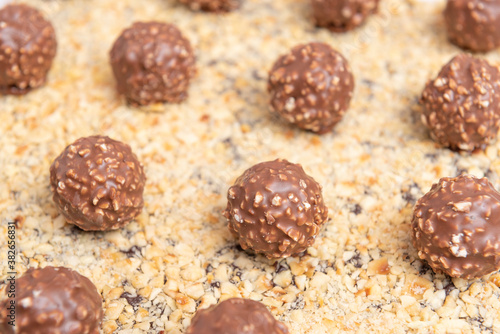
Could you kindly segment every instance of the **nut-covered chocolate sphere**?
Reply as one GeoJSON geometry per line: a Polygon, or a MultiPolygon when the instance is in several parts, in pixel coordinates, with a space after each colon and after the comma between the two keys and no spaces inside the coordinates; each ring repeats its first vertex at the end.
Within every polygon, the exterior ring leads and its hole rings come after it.
{"type": "Polygon", "coordinates": [[[314,18],[317,26],[327,28],[332,31],[337,32],[343,32],[354,29],[364,23],[368,16],[375,12],[378,7],[379,0],[311,0],[314,18]]]}
{"type": "Polygon", "coordinates": [[[435,271],[442,271],[453,277],[459,277],[468,279],[480,277],[500,269],[500,195],[486,178],[478,179],[471,175],[462,175],[455,178],[444,177],[438,183],[433,185],[430,191],[417,201],[413,214],[412,227],[413,244],[418,251],[418,255],[421,259],[425,259],[435,271]]]}
{"type": "MultiPolygon", "coordinates": [[[[7,305],[3,304],[0,310],[0,332],[6,334],[46,334],[50,333],[69,334],[98,334],[101,321],[103,317],[102,299],[95,286],[89,279],[70,269],[62,267],[46,267],[42,269],[30,268],[25,274],[16,281],[15,304],[16,309],[15,316],[15,328],[8,324],[9,320],[7,305]]],[[[11,302],[6,300],[7,304],[11,302]]]]}
{"type": "Polygon", "coordinates": [[[323,201],[321,186],[311,177],[307,175],[299,164],[294,164],[284,160],[278,159],[274,161],[260,163],[245,171],[228,191],[228,203],[224,214],[228,220],[228,226],[233,235],[237,237],[242,248],[257,253],[261,253],[270,258],[278,258],[298,255],[312,245],[321,227],[327,219],[328,210],[323,201]]]}
{"type": "Polygon", "coordinates": [[[276,320],[268,310],[262,303],[248,299],[233,298],[224,301],[207,309],[199,310],[192,319],[191,324],[187,330],[186,334],[265,334],[288,334],[288,329],[284,324],[276,320]]]}
{"type": "Polygon", "coordinates": [[[180,2],[185,4],[189,6],[193,10],[200,10],[212,12],[227,12],[232,11],[240,7],[241,0],[180,0],[180,2]]]}
{"type": "Polygon", "coordinates": [[[0,93],[19,95],[24,94],[44,84],[56,53],[57,45],[56,37],[52,24],[44,18],[38,10],[23,4],[12,4],[0,9],[0,93]]]}
{"type": "Polygon", "coordinates": [[[463,48],[478,52],[487,52],[500,46],[500,1],[496,0],[448,0],[444,13],[443,12],[449,39],[455,44],[463,48]]]}
{"type": "Polygon", "coordinates": [[[129,28],[123,31],[114,44],[110,52],[110,61],[117,83],[118,92],[124,95],[130,104],[136,106],[164,102],[179,103],[186,99],[190,80],[196,74],[194,53],[189,42],[174,25],[157,22],[136,22],[129,28]]]}
{"type": "Polygon", "coordinates": [[[268,89],[271,95],[271,107],[285,119],[301,128],[321,134],[331,131],[336,124],[341,120],[349,105],[354,87],[354,79],[346,59],[339,53],[326,44],[322,43],[311,43],[294,47],[289,54],[281,56],[275,63],[269,75],[268,89]]]}
{"type": "Polygon", "coordinates": [[[500,122],[500,93],[499,68],[490,65],[486,60],[474,58],[468,55],[463,54],[455,57],[443,67],[437,78],[428,82],[423,92],[421,99],[423,110],[422,121],[429,127],[431,136],[436,141],[442,145],[455,150],[462,150],[471,151],[477,148],[483,148],[496,138],[500,122]]]}
{"type": "Polygon", "coordinates": [[[143,192],[146,178],[141,164],[128,145],[104,136],[92,136],[79,139],[67,147],[55,160],[50,169],[50,179],[54,202],[67,221],[76,225],[84,230],[113,230],[124,226],[140,213],[143,207],[143,192]]]}

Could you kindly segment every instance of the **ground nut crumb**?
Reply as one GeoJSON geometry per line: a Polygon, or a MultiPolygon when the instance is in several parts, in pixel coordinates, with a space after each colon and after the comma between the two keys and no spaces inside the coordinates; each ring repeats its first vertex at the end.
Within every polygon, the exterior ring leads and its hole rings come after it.
{"type": "MultiPolygon", "coordinates": [[[[58,38],[58,51],[45,85],[20,98],[0,97],[0,165],[0,211],[4,220],[16,221],[19,250],[18,273],[24,273],[28,266],[65,265],[77,270],[93,282],[104,299],[103,333],[131,334],[184,333],[195,311],[235,296],[263,301],[273,315],[288,326],[291,334],[363,332],[368,333],[413,333],[430,332],[499,333],[500,277],[497,272],[473,281],[451,278],[433,272],[410,243],[411,212],[416,202],[439,178],[467,172],[486,177],[500,189],[499,142],[491,142],[485,152],[460,154],[436,146],[420,121],[418,99],[426,83],[456,52],[437,25],[444,6],[443,2],[381,0],[379,10],[362,26],[346,34],[333,34],[324,29],[314,29],[307,1],[245,1],[240,9],[223,16],[192,12],[174,1],[150,0],[147,6],[133,0],[95,2],[25,0],[40,9],[53,24],[58,38]],[[241,250],[229,232],[223,213],[227,190],[241,172],[253,164],[279,157],[302,164],[323,188],[323,199],[330,212],[314,243],[301,255],[276,262],[241,250]],[[76,139],[96,132],[130,144],[147,173],[143,212],[121,230],[103,233],[84,233],[67,224],[52,202],[48,181],[50,164],[70,138],[76,139]],[[314,40],[328,43],[347,58],[357,83],[349,109],[333,132],[319,136],[295,128],[268,113],[267,74],[276,58],[297,44],[314,40]],[[118,96],[107,55],[117,35],[134,20],[154,20],[175,23],[192,43],[200,75],[190,80],[189,97],[181,104],[159,104],[138,110],[125,105],[118,96]]],[[[0,249],[5,249],[5,228],[0,226],[0,249]]],[[[496,65],[496,52],[480,56],[496,65]]],[[[6,284],[0,283],[0,293],[3,297],[6,284]]],[[[5,271],[0,272],[0,282],[8,276],[5,271]]],[[[0,251],[0,259],[5,261],[6,253],[0,251]]]]}

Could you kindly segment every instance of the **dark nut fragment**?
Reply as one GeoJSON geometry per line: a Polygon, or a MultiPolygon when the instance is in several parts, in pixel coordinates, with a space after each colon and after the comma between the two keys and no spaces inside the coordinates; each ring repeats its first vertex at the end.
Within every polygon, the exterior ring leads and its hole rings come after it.
{"type": "Polygon", "coordinates": [[[103,136],[92,136],[79,139],[67,147],[53,163],[50,169],[50,179],[54,202],[67,221],[76,225],[84,230],[113,230],[124,226],[140,213],[143,207],[143,192],[146,179],[142,165],[128,145],[103,136]]]}
{"type": "Polygon", "coordinates": [[[364,23],[368,16],[377,11],[379,0],[311,0],[314,18],[317,26],[327,28],[334,32],[343,32],[354,29],[364,23]]]}
{"type": "Polygon", "coordinates": [[[196,11],[201,10],[211,12],[229,12],[234,10],[240,7],[241,0],[178,0],[182,3],[188,5],[191,9],[196,11]]]}
{"type": "Polygon", "coordinates": [[[187,92],[191,78],[196,74],[195,58],[189,42],[174,25],[157,22],[136,22],[129,28],[123,31],[114,44],[110,52],[110,61],[117,83],[117,91],[124,95],[129,104],[136,106],[164,102],[177,103],[181,102],[187,98],[187,92]]]}
{"type": "Polygon", "coordinates": [[[0,9],[0,93],[19,95],[28,93],[32,89],[42,86],[46,82],[46,78],[56,53],[57,43],[54,29],[51,23],[45,19],[38,10],[23,4],[12,4],[0,9]]]}
{"type": "Polygon", "coordinates": [[[287,334],[289,329],[282,323],[277,321],[262,303],[248,299],[233,298],[224,301],[207,309],[199,310],[192,319],[191,324],[187,330],[186,334],[264,334],[287,334]]]}
{"type": "Polygon", "coordinates": [[[487,52],[500,46],[500,1],[496,0],[448,0],[447,5],[443,13],[449,38],[455,44],[463,48],[478,52],[487,52]]]}
{"type": "Polygon", "coordinates": [[[437,78],[428,82],[424,90],[420,101],[423,106],[422,122],[429,127],[431,137],[440,144],[455,150],[471,151],[478,148],[484,148],[496,138],[500,123],[500,77],[498,67],[491,66],[486,60],[478,59],[465,54],[461,54],[455,57],[442,68],[437,78]]]}
{"type": "Polygon", "coordinates": [[[291,163],[285,160],[278,159],[274,161],[260,163],[245,171],[228,190],[228,203],[224,214],[228,220],[228,227],[232,234],[238,238],[242,249],[264,254],[267,258],[278,258],[298,255],[312,245],[321,227],[327,219],[328,209],[324,204],[320,185],[311,177],[306,174],[300,165],[291,163]]]}
{"type": "Polygon", "coordinates": [[[16,281],[16,301],[15,328],[8,324],[10,320],[7,305],[0,303],[0,332],[7,334],[45,334],[49,333],[72,334],[98,334],[101,321],[103,317],[102,299],[95,286],[89,279],[70,269],[62,267],[46,267],[42,269],[30,268],[25,274],[16,281]]]}
{"type": "Polygon", "coordinates": [[[454,178],[447,177],[440,179],[438,183],[433,185],[430,191],[417,201],[413,214],[412,225],[412,234],[413,244],[418,251],[418,256],[422,259],[426,260],[433,269],[438,272],[442,271],[453,277],[459,277],[468,279],[480,277],[500,269],[500,195],[486,178],[478,179],[471,175],[462,175],[454,178]]]}
{"type": "Polygon", "coordinates": [[[275,63],[269,74],[268,90],[271,95],[271,104],[272,110],[277,112],[285,119],[301,128],[321,134],[330,132],[337,123],[341,120],[349,105],[354,87],[354,79],[346,59],[339,53],[326,44],[322,43],[311,43],[294,47],[289,54],[281,56],[275,63]]]}

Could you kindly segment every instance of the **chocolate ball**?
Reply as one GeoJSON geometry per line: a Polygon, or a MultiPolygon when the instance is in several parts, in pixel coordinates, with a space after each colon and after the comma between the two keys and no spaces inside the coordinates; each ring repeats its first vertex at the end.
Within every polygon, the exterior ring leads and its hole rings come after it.
{"type": "Polygon", "coordinates": [[[497,0],[448,0],[444,13],[444,17],[449,39],[458,46],[472,51],[481,52],[489,51],[500,46],[500,2],[497,0]]]}
{"type": "Polygon", "coordinates": [[[0,332],[7,334],[46,334],[50,333],[69,334],[98,334],[101,321],[103,317],[102,299],[95,286],[89,279],[70,269],[62,267],[46,267],[42,269],[30,268],[23,276],[16,280],[16,311],[15,328],[8,324],[10,320],[5,303],[0,310],[0,332]]]}
{"type": "Polygon", "coordinates": [[[264,334],[288,334],[288,329],[284,324],[276,320],[268,310],[262,303],[248,299],[232,298],[224,301],[207,309],[199,310],[192,319],[191,324],[188,328],[186,334],[264,334]]]}
{"type": "Polygon", "coordinates": [[[143,207],[143,192],[146,178],[141,164],[129,146],[121,142],[102,136],[92,136],[79,139],[65,149],[54,161],[50,169],[50,181],[54,201],[58,209],[65,217],[67,221],[87,231],[111,230],[123,227],[140,213],[143,207]]]}
{"type": "Polygon", "coordinates": [[[471,151],[477,148],[483,148],[496,138],[500,121],[500,80],[498,67],[491,66],[486,60],[477,59],[465,54],[455,57],[442,68],[437,78],[428,82],[424,90],[420,101],[423,106],[422,122],[429,127],[431,137],[440,144],[455,150],[471,151]]]}
{"type": "Polygon", "coordinates": [[[44,84],[56,53],[57,43],[54,29],[51,23],[45,19],[38,10],[23,4],[13,4],[6,6],[0,10],[0,93],[5,94],[22,95],[44,84]]]}
{"type": "Polygon", "coordinates": [[[195,59],[190,43],[181,33],[178,28],[171,24],[156,22],[136,22],[129,28],[123,31],[114,44],[110,52],[110,61],[117,83],[117,89],[119,93],[125,95],[127,102],[134,106],[145,105],[162,102],[179,103],[186,99],[190,80],[196,74],[195,59]]]}
{"type": "Polygon", "coordinates": [[[257,253],[261,253],[270,258],[278,258],[298,255],[304,251],[313,244],[320,229],[327,219],[328,210],[323,201],[321,186],[311,177],[307,175],[299,164],[294,164],[282,159],[260,163],[246,170],[228,190],[228,203],[224,214],[228,220],[228,227],[232,234],[237,237],[242,248],[257,253]]]}
{"type": "Polygon", "coordinates": [[[422,259],[426,260],[435,271],[442,271],[453,277],[459,277],[468,279],[480,277],[500,269],[500,195],[486,178],[479,179],[471,175],[462,175],[454,178],[447,177],[440,179],[438,183],[433,185],[430,191],[417,201],[413,214],[412,229],[413,244],[418,251],[418,256],[422,259]]]}
{"type": "Polygon", "coordinates": [[[344,32],[355,28],[363,24],[369,15],[377,11],[379,0],[311,0],[314,18],[317,26],[327,28],[334,32],[344,32]]]}
{"type": "Polygon", "coordinates": [[[193,10],[201,10],[211,12],[230,12],[240,7],[241,0],[180,0],[181,3],[185,4],[193,10]]]}
{"type": "Polygon", "coordinates": [[[272,110],[278,113],[285,119],[301,128],[321,134],[330,132],[337,123],[341,120],[349,105],[354,87],[354,79],[346,59],[339,53],[326,44],[322,43],[311,43],[294,47],[289,54],[281,56],[275,63],[269,75],[268,90],[271,95],[271,104],[272,110]]]}

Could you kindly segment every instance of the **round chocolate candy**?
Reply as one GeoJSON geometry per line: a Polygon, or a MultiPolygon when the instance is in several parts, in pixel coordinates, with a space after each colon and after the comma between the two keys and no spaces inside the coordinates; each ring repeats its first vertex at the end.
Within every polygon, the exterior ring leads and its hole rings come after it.
{"type": "Polygon", "coordinates": [[[30,268],[23,276],[16,280],[15,313],[15,327],[11,326],[7,305],[2,305],[0,312],[0,332],[7,334],[45,334],[49,333],[70,334],[98,334],[101,321],[103,317],[102,299],[95,286],[89,279],[70,269],[62,267],[46,267],[42,269],[30,268]]]}
{"type": "Polygon", "coordinates": [[[146,178],[141,164],[129,146],[116,140],[101,136],[92,136],[79,139],[67,147],[55,160],[50,169],[50,180],[54,202],[67,221],[85,230],[113,230],[124,226],[140,213],[143,207],[143,192],[146,178]]]}
{"type": "Polygon", "coordinates": [[[449,38],[453,43],[462,48],[478,52],[487,52],[500,46],[500,1],[496,0],[448,0],[444,13],[445,22],[449,38]]]}
{"type": "Polygon", "coordinates": [[[187,92],[191,78],[196,74],[195,58],[189,42],[174,25],[157,22],[136,22],[129,28],[124,30],[115,42],[110,52],[110,61],[117,83],[117,91],[124,95],[129,104],[136,106],[164,102],[177,103],[181,102],[187,98],[187,92]]]}
{"type": "Polygon", "coordinates": [[[413,214],[412,225],[412,234],[413,244],[418,251],[418,256],[422,259],[426,260],[433,269],[438,272],[442,271],[453,277],[459,277],[468,279],[480,277],[500,269],[500,195],[486,178],[479,179],[471,175],[462,175],[454,178],[447,177],[440,179],[438,183],[433,185],[430,191],[417,201],[413,214]]]}
{"type": "Polygon", "coordinates": [[[500,123],[500,79],[498,67],[492,66],[485,60],[477,59],[464,53],[455,57],[442,68],[437,78],[428,82],[424,90],[420,102],[424,105],[422,120],[429,128],[431,137],[440,144],[455,150],[471,151],[477,148],[483,148],[496,138],[500,123]]]}
{"type": "Polygon", "coordinates": [[[354,29],[364,23],[368,16],[375,12],[378,7],[379,0],[311,0],[314,18],[317,26],[327,28],[334,32],[343,32],[354,29]]]}
{"type": "Polygon", "coordinates": [[[211,12],[230,12],[240,7],[241,0],[180,0],[180,2],[185,4],[193,10],[201,10],[211,12]]]}
{"type": "Polygon", "coordinates": [[[237,237],[242,248],[257,253],[261,253],[270,258],[278,258],[298,255],[304,251],[313,244],[320,229],[327,219],[328,209],[324,204],[320,185],[311,177],[306,174],[301,166],[281,159],[273,161],[260,163],[245,171],[228,190],[228,203],[224,214],[228,220],[228,227],[232,234],[237,237]]]}
{"type": "Polygon", "coordinates": [[[188,328],[186,334],[264,334],[288,334],[288,329],[284,324],[276,320],[268,310],[262,303],[248,299],[233,298],[224,301],[207,309],[199,310],[192,319],[191,324],[188,328]]]}
{"type": "Polygon", "coordinates": [[[285,119],[301,128],[321,134],[330,132],[337,123],[341,120],[349,105],[354,87],[354,79],[346,59],[339,53],[326,44],[322,43],[311,43],[294,47],[289,54],[281,56],[275,63],[269,75],[268,89],[271,95],[271,107],[285,119]]]}
{"type": "Polygon", "coordinates": [[[56,53],[57,43],[54,29],[51,23],[45,19],[39,11],[29,6],[22,4],[10,4],[0,10],[0,93],[18,95],[25,94],[31,90],[44,84],[56,53]]]}

